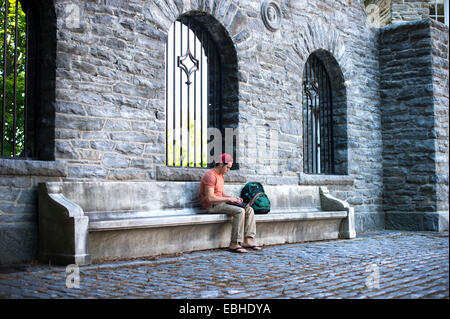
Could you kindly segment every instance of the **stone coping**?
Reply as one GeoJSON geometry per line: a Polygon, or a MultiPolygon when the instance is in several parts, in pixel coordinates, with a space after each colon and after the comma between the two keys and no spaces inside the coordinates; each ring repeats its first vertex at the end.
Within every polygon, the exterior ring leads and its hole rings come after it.
{"type": "Polygon", "coordinates": [[[413,28],[426,26],[439,28],[440,29],[445,32],[446,31],[448,32],[449,27],[443,23],[430,18],[425,18],[423,19],[410,21],[406,21],[385,26],[379,28],[379,32],[387,33],[388,32],[393,32],[394,30],[403,29],[409,29],[413,28]]]}
{"type": "Polygon", "coordinates": [[[299,184],[302,185],[316,185],[320,186],[327,185],[353,185],[355,177],[348,175],[321,175],[317,174],[317,175],[310,174],[300,173],[299,178],[300,179],[299,184]]]}
{"type": "MultiPolygon", "coordinates": [[[[157,166],[156,169],[156,179],[159,181],[200,181],[203,176],[209,168],[202,168],[188,167],[190,168],[182,167],[175,167],[157,166]]],[[[246,181],[245,177],[240,173],[239,169],[229,171],[225,176],[225,181],[230,182],[245,183],[246,181]]]]}
{"type": "MultiPolygon", "coordinates": [[[[157,167],[156,172],[156,177],[158,181],[200,181],[202,177],[208,168],[194,168],[172,167],[157,167]]],[[[329,185],[353,185],[355,177],[348,175],[317,175],[301,173],[300,172],[298,185],[314,185],[318,186],[329,185]]],[[[225,181],[229,183],[246,183],[247,181],[246,177],[238,170],[233,170],[225,175],[225,181]]],[[[268,183],[268,185],[272,185],[272,183],[268,183]]]]}
{"type": "MultiPolygon", "coordinates": [[[[215,214],[199,213],[201,214],[180,215],[162,216],[145,218],[117,219],[111,219],[91,221],[89,223],[89,231],[100,231],[126,229],[149,228],[173,226],[192,225],[196,225],[212,223],[221,223],[229,221],[231,218],[224,214],[215,214]]],[[[309,220],[334,219],[341,219],[347,217],[347,211],[313,211],[311,212],[296,212],[286,213],[280,212],[265,214],[256,214],[255,217],[257,223],[262,222],[277,222],[282,221],[309,220]]]]}
{"type": "Polygon", "coordinates": [[[0,175],[31,176],[39,176],[62,177],[67,177],[67,167],[65,161],[46,161],[23,159],[0,159],[0,175]]]}

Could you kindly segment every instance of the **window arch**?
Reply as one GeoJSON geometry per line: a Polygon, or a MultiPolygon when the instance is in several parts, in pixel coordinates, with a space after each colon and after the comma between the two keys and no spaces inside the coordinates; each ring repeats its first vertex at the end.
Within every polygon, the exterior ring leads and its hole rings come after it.
{"type": "Polygon", "coordinates": [[[342,74],[339,67],[334,59],[328,52],[321,50],[310,55],[305,65],[303,75],[303,172],[307,174],[347,174],[347,126],[346,93],[342,74]]]}
{"type": "MultiPolygon", "coordinates": [[[[178,18],[171,26],[166,44],[166,165],[180,167],[207,167],[211,160],[210,150],[207,143],[211,141],[208,129],[213,128],[220,132],[222,140],[220,144],[223,150],[225,143],[224,134],[225,128],[237,126],[237,101],[235,92],[237,88],[237,61],[234,47],[225,30],[213,17],[200,12],[192,12],[178,18]]],[[[234,143],[232,152],[236,153],[236,147],[234,143]]]]}
{"type": "Polygon", "coordinates": [[[307,60],[304,71],[303,94],[303,99],[304,151],[304,173],[317,174],[323,173],[328,174],[333,174],[335,169],[334,166],[333,116],[333,103],[331,93],[331,88],[328,74],[323,64],[317,57],[313,55],[307,60]]]}

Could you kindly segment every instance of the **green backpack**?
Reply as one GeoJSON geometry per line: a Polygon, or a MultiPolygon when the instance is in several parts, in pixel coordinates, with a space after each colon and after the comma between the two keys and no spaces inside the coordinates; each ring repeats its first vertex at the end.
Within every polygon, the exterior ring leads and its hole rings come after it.
{"type": "Polygon", "coordinates": [[[270,210],[270,201],[266,194],[265,194],[263,186],[258,182],[248,182],[243,188],[241,192],[241,197],[244,203],[249,203],[256,194],[261,193],[256,199],[254,203],[251,206],[256,214],[267,214],[270,210]]]}

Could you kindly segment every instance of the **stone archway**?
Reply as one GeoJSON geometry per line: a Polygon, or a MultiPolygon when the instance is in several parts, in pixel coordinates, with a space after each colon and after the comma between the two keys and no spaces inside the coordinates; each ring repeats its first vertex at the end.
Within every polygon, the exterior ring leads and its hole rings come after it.
{"type": "Polygon", "coordinates": [[[317,22],[309,24],[304,28],[300,28],[292,48],[297,58],[296,64],[298,67],[297,71],[300,76],[304,74],[304,67],[309,57],[313,55],[317,57],[323,64],[328,73],[330,80],[332,92],[334,115],[333,119],[334,135],[335,140],[334,144],[335,158],[335,173],[344,175],[348,173],[348,158],[347,109],[347,90],[346,86],[350,81],[352,60],[344,42],[338,31],[334,28],[323,23],[317,22]]]}
{"type": "MultiPolygon", "coordinates": [[[[238,127],[239,117],[239,90],[238,67],[238,59],[236,51],[236,43],[243,41],[248,41],[249,36],[241,37],[239,35],[246,32],[246,17],[232,1],[200,1],[195,3],[166,0],[150,4],[147,10],[151,10],[151,15],[154,19],[151,23],[156,24],[158,28],[163,29],[168,35],[171,25],[177,20],[191,23],[200,27],[209,35],[216,46],[221,64],[221,71],[220,73],[222,86],[218,89],[221,97],[221,114],[218,116],[220,125],[214,127],[219,129],[222,135],[222,150],[229,149],[225,144],[225,130],[230,129],[234,130],[238,127]]],[[[236,158],[238,154],[237,145],[237,141],[232,144],[233,150],[233,157],[236,158]]],[[[160,40],[166,40],[162,36],[160,40]]]]}

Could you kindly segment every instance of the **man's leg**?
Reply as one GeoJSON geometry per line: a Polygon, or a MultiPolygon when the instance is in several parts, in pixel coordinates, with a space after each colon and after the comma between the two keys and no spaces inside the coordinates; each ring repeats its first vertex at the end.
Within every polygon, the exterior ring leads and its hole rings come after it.
{"type": "Polygon", "coordinates": [[[261,250],[261,247],[255,245],[254,241],[252,240],[255,238],[256,234],[256,225],[254,211],[252,207],[247,207],[245,210],[245,233],[244,231],[245,239],[243,245],[243,247],[251,248],[255,250],[261,250]]]}
{"type": "Polygon", "coordinates": [[[245,210],[245,223],[244,234],[246,238],[250,237],[251,238],[255,238],[256,234],[256,225],[254,211],[252,207],[246,207],[245,210]]]}
{"type": "Polygon", "coordinates": [[[231,205],[227,205],[226,203],[221,203],[207,209],[207,213],[223,213],[233,217],[232,228],[231,241],[230,248],[236,247],[244,241],[245,221],[245,211],[243,208],[231,205]]]}

